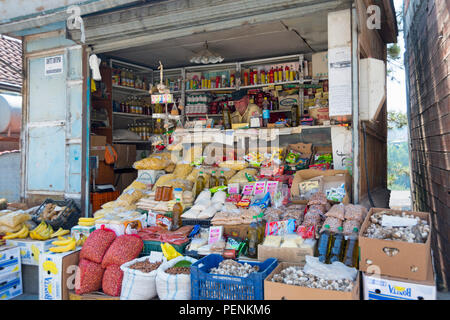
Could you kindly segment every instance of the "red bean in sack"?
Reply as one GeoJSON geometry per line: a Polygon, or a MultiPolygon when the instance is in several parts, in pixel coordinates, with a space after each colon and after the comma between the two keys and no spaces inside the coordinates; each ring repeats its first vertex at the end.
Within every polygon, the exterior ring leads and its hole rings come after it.
{"type": "Polygon", "coordinates": [[[79,262],[78,267],[76,271],[75,282],[75,290],[76,294],[82,294],[96,291],[100,290],[102,285],[102,281],[105,269],[101,267],[101,264],[90,261],[86,259],[81,259],[79,262]]]}
{"type": "Polygon", "coordinates": [[[102,267],[106,268],[110,265],[121,265],[138,257],[143,248],[143,240],[139,236],[132,234],[134,235],[124,235],[117,237],[108,249],[103,258],[102,263],[102,267]]]}
{"type": "Polygon", "coordinates": [[[123,272],[118,265],[109,265],[106,269],[103,276],[102,285],[103,292],[108,295],[118,297],[116,296],[120,296],[122,284],[122,282],[124,274],[123,272]]]}
{"type": "Polygon", "coordinates": [[[112,243],[116,239],[116,235],[113,230],[105,228],[103,227],[94,231],[88,236],[80,252],[80,259],[87,259],[93,262],[101,264],[104,256],[107,250],[112,243]]]}

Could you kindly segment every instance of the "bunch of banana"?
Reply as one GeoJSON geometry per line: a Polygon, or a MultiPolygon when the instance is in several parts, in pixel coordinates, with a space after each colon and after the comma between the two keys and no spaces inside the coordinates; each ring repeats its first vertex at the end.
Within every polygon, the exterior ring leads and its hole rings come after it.
{"type": "Polygon", "coordinates": [[[67,239],[66,239],[62,237],[58,237],[59,241],[53,241],[52,244],[56,246],[48,248],[51,252],[60,253],[70,251],[75,249],[76,247],[76,243],[77,243],[76,239],[72,237],[67,239]],[[65,240],[60,240],[63,239],[65,240]]]}
{"type": "Polygon", "coordinates": [[[43,220],[38,226],[29,233],[30,237],[31,238],[35,240],[49,240],[54,232],[53,228],[49,225],[47,225],[43,220]]]}
{"type": "Polygon", "coordinates": [[[76,243],[77,248],[79,246],[83,246],[87,238],[84,234],[81,234],[80,237],[76,243]]]}
{"type": "Polygon", "coordinates": [[[6,240],[9,239],[13,239],[18,238],[23,239],[28,237],[29,231],[28,227],[24,224],[23,223],[22,229],[14,233],[7,233],[7,235],[2,238],[6,240]]]}
{"type": "Polygon", "coordinates": [[[71,231],[67,230],[66,230],[61,227],[57,230],[57,231],[51,234],[51,238],[62,236],[67,234],[71,231]]]}
{"type": "Polygon", "coordinates": [[[103,217],[104,216],[98,216],[94,218],[79,218],[78,223],[78,225],[83,226],[93,226],[95,225],[95,221],[103,217]]]}

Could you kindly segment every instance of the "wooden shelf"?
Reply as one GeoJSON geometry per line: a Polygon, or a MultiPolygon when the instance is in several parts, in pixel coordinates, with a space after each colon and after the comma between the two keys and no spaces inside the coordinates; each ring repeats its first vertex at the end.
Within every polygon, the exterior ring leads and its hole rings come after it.
{"type": "Polygon", "coordinates": [[[135,93],[145,94],[150,95],[150,93],[146,90],[129,87],[122,86],[118,85],[112,85],[112,88],[116,90],[121,91],[135,93]]]}
{"type": "Polygon", "coordinates": [[[152,116],[151,115],[137,114],[129,113],[117,112],[113,112],[114,117],[115,116],[118,116],[134,118],[152,118],[152,116]]]}

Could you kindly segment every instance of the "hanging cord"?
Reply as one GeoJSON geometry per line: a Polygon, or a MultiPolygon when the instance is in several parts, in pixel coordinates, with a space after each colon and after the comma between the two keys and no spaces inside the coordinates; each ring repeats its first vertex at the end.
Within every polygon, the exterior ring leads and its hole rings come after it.
{"type": "Polygon", "coordinates": [[[370,189],[368,171],[367,160],[366,141],[366,127],[365,122],[362,122],[363,131],[364,147],[364,158],[365,166],[366,180],[368,197],[371,205],[371,207],[375,207],[373,200],[371,196],[370,189]]]}

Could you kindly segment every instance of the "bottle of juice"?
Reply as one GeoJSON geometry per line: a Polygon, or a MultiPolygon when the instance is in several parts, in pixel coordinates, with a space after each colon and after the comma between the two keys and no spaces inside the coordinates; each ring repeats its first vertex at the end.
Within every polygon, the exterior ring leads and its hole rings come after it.
{"type": "Polygon", "coordinates": [[[333,235],[330,247],[329,263],[331,263],[335,261],[341,261],[344,252],[345,246],[345,241],[342,227],[338,227],[338,232],[333,235]]]}
{"type": "Polygon", "coordinates": [[[221,171],[220,174],[219,178],[218,179],[218,186],[227,186],[228,184],[227,178],[225,177],[224,172],[225,171],[221,171]]]}
{"type": "Polygon", "coordinates": [[[181,199],[177,197],[176,202],[172,210],[173,222],[172,226],[172,230],[176,230],[180,228],[182,225],[182,219],[181,215],[182,215],[184,209],[182,204],[181,203],[181,199]]]}
{"type": "Polygon", "coordinates": [[[211,178],[210,176],[209,183],[209,187],[210,189],[215,187],[219,186],[219,182],[217,177],[214,170],[213,172],[212,170],[211,178]]]}
{"type": "Polygon", "coordinates": [[[342,261],[344,264],[350,267],[358,268],[359,257],[358,236],[358,228],[354,228],[352,233],[350,236],[346,237],[346,245],[342,261]]]}
{"type": "Polygon", "coordinates": [[[278,69],[278,80],[279,82],[283,82],[283,68],[281,65],[278,69]]]}
{"type": "Polygon", "coordinates": [[[325,263],[326,263],[331,240],[332,233],[331,232],[330,227],[328,224],[324,226],[325,230],[323,231],[322,232],[320,236],[317,244],[315,256],[317,256],[318,257],[320,262],[325,263]]]}
{"type": "Polygon", "coordinates": [[[257,217],[253,215],[253,219],[248,229],[247,237],[248,239],[248,247],[247,256],[251,258],[257,258],[258,235],[259,231],[258,233],[257,217]]]}
{"type": "Polygon", "coordinates": [[[205,179],[203,175],[203,171],[200,171],[200,172],[197,178],[196,183],[195,192],[195,196],[196,198],[205,187],[205,179]]]}
{"type": "Polygon", "coordinates": [[[289,66],[287,65],[285,66],[284,81],[289,81],[289,66]]]}

